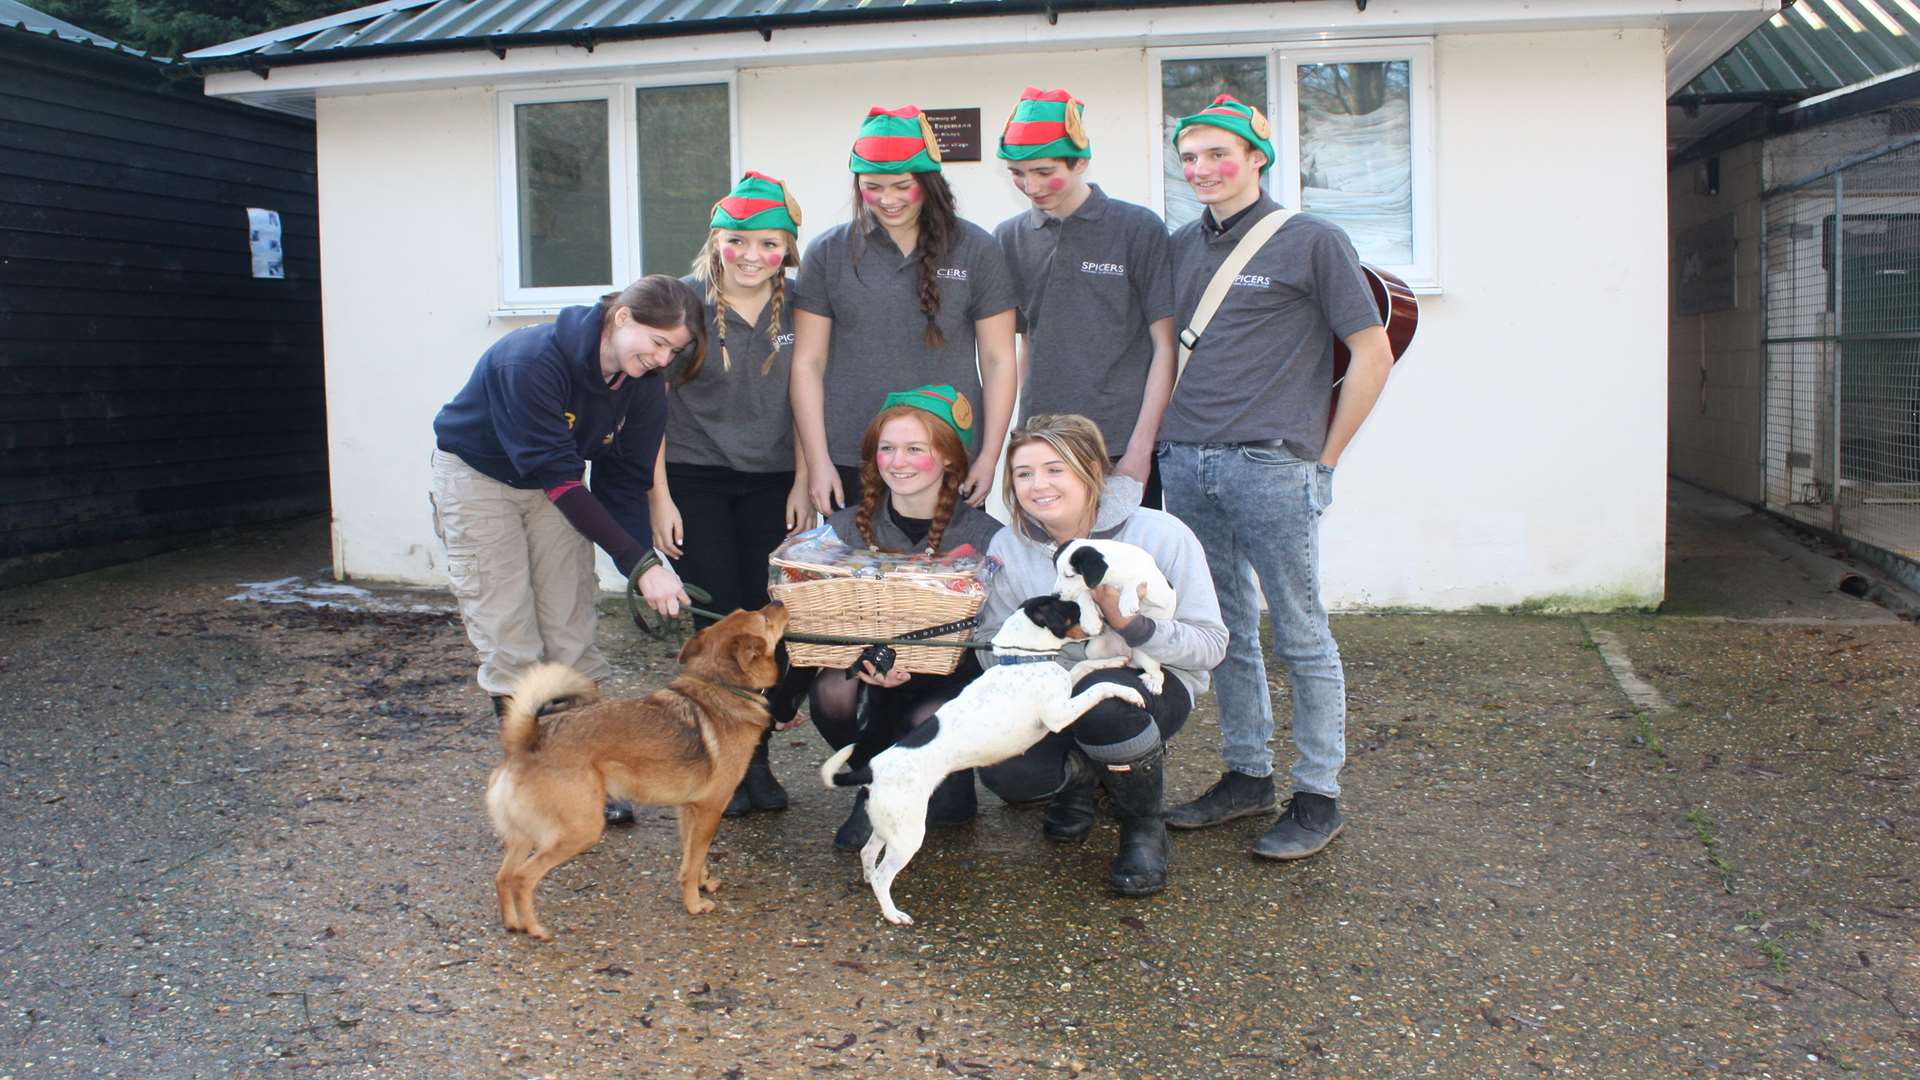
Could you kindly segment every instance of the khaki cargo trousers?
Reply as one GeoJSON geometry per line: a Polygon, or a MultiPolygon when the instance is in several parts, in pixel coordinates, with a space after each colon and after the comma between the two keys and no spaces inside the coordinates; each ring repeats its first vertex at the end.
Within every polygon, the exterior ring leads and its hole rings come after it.
{"type": "Polygon", "coordinates": [[[599,683],[612,671],[595,642],[597,588],[593,545],[568,523],[541,490],[519,490],[485,476],[451,453],[435,450],[432,456],[432,499],[436,531],[446,550],[448,575],[469,637],[479,655],[478,685],[489,694],[507,694],[533,665],[545,661],[569,665],[599,683]]]}

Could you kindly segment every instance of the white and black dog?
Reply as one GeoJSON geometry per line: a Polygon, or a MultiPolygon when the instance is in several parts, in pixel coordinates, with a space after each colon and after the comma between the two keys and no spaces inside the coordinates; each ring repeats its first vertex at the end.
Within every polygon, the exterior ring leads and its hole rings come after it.
{"type": "Polygon", "coordinates": [[[1081,603],[1081,626],[1088,635],[1101,635],[1087,652],[1090,659],[1106,655],[1130,655],[1133,665],[1141,669],[1141,682],[1153,694],[1161,693],[1165,682],[1160,662],[1140,649],[1129,649],[1112,634],[1101,634],[1104,625],[1098,607],[1091,599],[1092,588],[1107,583],[1117,588],[1119,610],[1126,615],[1144,614],[1156,620],[1174,618],[1177,598],[1175,590],[1147,551],[1135,545],[1113,540],[1077,539],[1061,545],[1054,554],[1057,575],[1054,593],[1062,599],[1081,603]],[[1143,596],[1140,585],[1146,586],[1143,596]]]}
{"type": "Polygon", "coordinates": [[[1092,672],[1124,664],[1120,657],[1084,661],[1069,669],[1053,661],[1070,638],[1080,636],[1080,605],[1051,596],[1027,599],[992,638],[996,662],[930,719],[863,765],[843,774],[837,770],[856,754],[858,743],[843,748],[821,765],[820,775],[827,787],[866,785],[871,835],[861,852],[862,868],[888,922],[911,926],[912,918],[894,904],[889,890],[894,879],[919,850],[924,840],[929,797],[942,780],[958,770],[992,765],[1023,753],[1048,733],[1063,730],[1100,702],[1116,698],[1144,707],[1139,691],[1123,684],[1102,682],[1075,694],[1072,687],[1092,672]]]}

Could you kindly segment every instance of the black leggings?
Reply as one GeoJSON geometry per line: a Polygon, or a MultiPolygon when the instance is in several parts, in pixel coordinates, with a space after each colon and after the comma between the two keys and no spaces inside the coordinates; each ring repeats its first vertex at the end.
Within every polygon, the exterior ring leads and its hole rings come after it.
{"type": "Polygon", "coordinates": [[[864,726],[877,723],[885,726],[897,738],[929,719],[982,672],[978,662],[969,650],[953,673],[946,675],[915,674],[903,685],[889,689],[867,686],[856,678],[848,678],[843,669],[794,669],[794,673],[811,670],[815,673],[809,693],[810,718],[822,737],[835,751],[855,741],[864,726]],[[864,685],[867,691],[867,709],[859,711],[859,691],[864,685]]]}
{"type": "MultiPolygon", "coordinates": [[[[794,481],[794,473],[750,473],[719,467],[667,463],[668,486],[683,521],[682,557],[673,560],[674,569],[684,581],[707,590],[712,596],[711,610],[725,614],[737,609],[757,609],[767,604],[768,556],[785,537],[785,504],[794,481]]],[[[695,627],[710,625],[714,620],[695,615],[695,627]]]]}
{"type": "Polygon", "coordinates": [[[1066,756],[1078,747],[1095,749],[1136,741],[1151,726],[1157,729],[1159,740],[1169,740],[1182,729],[1192,709],[1192,700],[1184,684],[1170,671],[1164,672],[1163,692],[1155,696],[1141,684],[1139,670],[1127,667],[1098,671],[1075,685],[1076,692],[1099,682],[1119,682],[1138,690],[1147,704],[1145,710],[1115,698],[1101,702],[1064,731],[1049,734],[1022,755],[978,770],[981,781],[996,795],[1008,802],[1026,802],[1047,798],[1060,789],[1066,777],[1066,756]]]}

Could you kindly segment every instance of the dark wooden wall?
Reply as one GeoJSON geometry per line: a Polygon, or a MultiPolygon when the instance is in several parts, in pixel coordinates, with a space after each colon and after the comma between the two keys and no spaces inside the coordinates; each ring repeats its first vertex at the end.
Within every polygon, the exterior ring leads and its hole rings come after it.
{"type": "Polygon", "coordinates": [[[198,78],[153,62],[0,28],[0,585],[61,576],[205,540],[233,526],[318,513],[328,508],[313,127],[308,121],[203,97],[198,78]],[[251,278],[247,207],[278,210],[284,226],[285,280],[251,278]]]}

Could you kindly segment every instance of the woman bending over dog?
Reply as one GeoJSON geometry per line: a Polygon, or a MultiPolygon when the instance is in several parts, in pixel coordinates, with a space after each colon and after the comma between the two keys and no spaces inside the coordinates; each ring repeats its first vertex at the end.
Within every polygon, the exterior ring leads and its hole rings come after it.
{"type": "MultiPolygon", "coordinates": [[[[973,409],[963,393],[942,384],[891,394],[866,428],[860,445],[860,501],[833,514],[828,520],[840,540],[856,548],[896,553],[948,554],[966,545],[984,555],[1003,527],[992,517],[968,504],[960,493],[969,469],[968,448],[975,434],[973,409]]],[[[981,672],[970,652],[951,675],[910,675],[899,668],[881,672],[863,660],[853,677],[843,670],[818,670],[809,694],[811,721],[835,751],[857,740],[864,726],[881,725],[895,738],[925,721],[981,672]],[[866,708],[861,707],[861,687],[866,687],[866,708]]],[[[972,819],[977,809],[973,772],[969,769],[949,776],[929,799],[929,825],[957,825],[972,819]]],[[[833,842],[839,850],[858,851],[871,835],[863,788],[833,842]]]]}
{"type": "MultiPolygon", "coordinates": [[[[1095,672],[1075,687],[1076,691],[1098,682],[1118,681],[1141,692],[1144,709],[1116,699],[1100,703],[1065,731],[1048,735],[1025,754],[979,771],[987,788],[1008,801],[1050,799],[1044,819],[1044,835],[1060,843],[1085,840],[1095,817],[1095,785],[1105,786],[1121,826],[1119,852],[1110,869],[1109,885],[1122,896],[1149,896],[1165,888],[1169,850],[1162,801],[1164,742],[1179,731],[1226,650],[1227,636],[1203,551],[1192,532],[1174,516],[1139,506],[1142,488],[1137,479],[1110,471],[1109,456],[1097,425],[1076,414],[1031,416],[1009,436],[1004,482],[1015,504],[1013,524],[994,539],[989,552],[1005,563],[991,585],[977,635],[989,638],[1024,599],[1052,591],[1057,573],[1052,556],[1059,543],[1082,538],[1110,539],[1136,545],[1151,555],[1178,595],[1173,619],[1122,616],[1113,586],[1095,587],[1092,595],[1109,627],[1131,646],[1152,652],[1168,676],[1159,695],[1148,691],[1134,667],[1095,672]]],[[[1080,657],[1063,654],[1062,664],[1080,657]]]]}
{"type": "MultiPolygon", "coordinates": [[[[446,547],[448,574],[470,639],[479,653],[478,683],[493,698],[496,714],[523,675],[542,660],[571,666],[596,683],[612,671],[594,640],[597,613],[593,547],[601,546],[654,610],[672,616],[689,602],[677,576],[652,554],[648,495],[665,424],[666,399],[659,372],[680,355],[696,365],[705,345],[698,294],[676,278],[652,274],[592,305],[564,308],[554,323],[522,328],[503,337],[481,356],[464,388],[436,415],[431,491],[436,531],[446,547]],[[584,481],[588,461],[593,463],[591,488],[584,481]]],[[[610,805],[608,820],[629,824],[632,811],[610,805]]]]}
{"type": "MultiPolygon", "coordinates": [[[[686,357],[668,369],[667,430],[650,497],[653,545],[669,557],[682,577],[711,593],[713,611],[758,610],[767,604],[768,557],[784,537],[815,521],[802,460],[796,451],[787,392],[793,342],[790,268],[797,267],[800,209],[781,180],[750,171],[712,209],[709,233],[685,282],[705,296],[704,320],[711,346],[705,363],[686,357]]],[[[773,774],[768,757],[769,726],[725,812],[727,816],[785,809],[789,797],[773,774]]],[[[809,680],[786,679],[769,694],[776,726],[790,724],[809,680]]],[[[696,614],[696,630],[714,622],[696,614]]]]}

